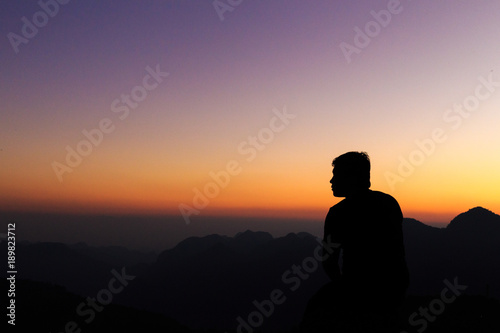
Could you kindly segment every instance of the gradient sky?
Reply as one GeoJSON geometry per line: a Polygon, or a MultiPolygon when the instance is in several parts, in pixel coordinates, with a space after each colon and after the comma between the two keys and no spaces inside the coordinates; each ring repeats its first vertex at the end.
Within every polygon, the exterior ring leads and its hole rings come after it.
{"type": "Polygon", "coordinates": [[[203,215],[300,216],[323,220],[328,207],[339,201],[330,192],[331,159],[349,150],[368,151],[372,161],[372,188],[391,194],[400,202],[404,215],[426,222],[448,222],[453,216],[479,205],[500,214],[500,84],[486,87],[482,81],[500,82],[500,1],[401,1],[387,25],[373,32],[369,44],[351,54],[349,62],[340,45],[355,45],[355,28],[376,27],[371,11],[387,10],[389,1],[351,1],[247,0],[219,16],[211,1],[72,1],[60,7],[57,13],[15,52],[8,33],[22,36],[23,16],[31,22],[41,8],[35,1],[1,2],[0,81],[0,209],[133,214],[180,214],[179,203],[192,206],[196,188],[202,191],[212,180],[209,173],[223,171],[231,160],[239,169],[199,213],[203,215]],[[85,138],[81,131],[94,129],[107,117],[114,127],[81,163],[59,179],[53,168],[54,161],[66,165],[67,146],[74,149],[85,138]],[[170,73],[122,120],[111,108],[113,102],[142,84],[148,67],[170,73]],[[295,115],[270,138],[268,128],[277,111],[295,115]],[[475,109],[461,117],[452,107],[473,101],[478,88],[482,97],[475,109]],[[251,161],[249,137],[260,134],[267,141],[251,161]],[[428,156],[418,152],[417,140],[427,142],[428,156]],[[412,159],[418,162],[411,172],[399,165],[412,159]],[[441,129],[438,142],[428,145],[435,129],[441,129]],[[401,177],[391,186],[387,180],[387,173],[401,177]]]}

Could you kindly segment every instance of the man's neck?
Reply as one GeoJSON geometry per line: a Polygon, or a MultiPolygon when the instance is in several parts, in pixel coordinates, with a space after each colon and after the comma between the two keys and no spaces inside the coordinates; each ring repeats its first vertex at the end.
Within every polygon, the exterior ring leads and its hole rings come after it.
{"type": "Polygon", "coordinates": [[[358,189],[353,191],[347,195],[346,194],[346,199],[350,199],[358,197],[363,195],[371,191],[369,188],[361,188],[363,189],[358,189]]]}

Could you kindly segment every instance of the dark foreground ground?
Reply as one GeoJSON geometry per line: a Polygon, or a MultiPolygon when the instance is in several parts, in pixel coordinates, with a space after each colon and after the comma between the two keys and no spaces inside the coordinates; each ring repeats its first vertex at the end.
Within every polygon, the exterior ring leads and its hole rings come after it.
{"type": "MultiPolygon", "coordinates": [[[[157,314],[119,305],[110,304],[98,311],[90,311],[91,307],[82,307],[79,315],[78,309],[81,303],[87,303],[87,299],[68,292],[62,287],[44,283],[21,280],[16,280],[16,292],[15,326],[9,325],[9,331],[24,332],[32,331],[41,332],[93,332],[97,333],[108,332],[211,332],[215,333],[236,332],[236,330],[192,330],[163,315],[157,314]]],[[[440,295],[422,297],[410,296],[406,300],[401,320],[401,331],[411,333],[415,332],[440,333],[500,333],[500,302],[495,299],[478,296],[462,295],[453,302],[440,311],[435,300],[440,299],[440,295]],[[430,310],[434,306],[436,310],[430,310]]],[[[279,332],[299,332],[295,326],[279,332]]],[[[2,290],[8,290],[7,280],[2,281],[2,290]]]]}

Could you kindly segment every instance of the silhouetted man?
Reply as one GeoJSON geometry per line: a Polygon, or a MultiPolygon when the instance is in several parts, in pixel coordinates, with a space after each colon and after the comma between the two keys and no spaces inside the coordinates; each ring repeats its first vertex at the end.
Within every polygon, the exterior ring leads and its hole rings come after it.
{"type": "Polygon", "coordinates": [[[328,255],[325,248],[323,267],[332,281],[322,288],[310,301],[302,324],[302,331],[362,332],[397,332],[398,310],[408,285],[408,273],[405,259],[402,230],[402,213],[398,203],[392,196],[376,191],[370,190],[370,160],[365,152],[349,152],[335,158],[332,163],[333,168],[333,176],[330,181],[334,197],[345,197],[345,199],[330,208],[325,221],[324,232],[325,243],[338,243],[338,250],[328,255]]]}

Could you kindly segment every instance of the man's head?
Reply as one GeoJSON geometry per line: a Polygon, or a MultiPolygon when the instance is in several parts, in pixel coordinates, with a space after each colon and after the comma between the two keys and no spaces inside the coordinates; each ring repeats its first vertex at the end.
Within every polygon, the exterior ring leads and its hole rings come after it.
{"type": "Polygon", "coordinates": [[[332,190],[335,197],[347,197],[360,191],[368,189],[371,185],[370,180],[370,160],[368,154],[365,152],[348,152],[335,158],[332,163],[333,169],[333,176],[330,182],[332,185],[332,190]]]}

